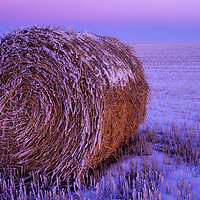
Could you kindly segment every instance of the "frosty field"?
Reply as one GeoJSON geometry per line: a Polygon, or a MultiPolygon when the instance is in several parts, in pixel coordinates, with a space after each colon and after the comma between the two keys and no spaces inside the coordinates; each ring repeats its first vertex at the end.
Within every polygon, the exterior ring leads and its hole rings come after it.
{"type": "MultiPolygon", "coordinates": [[[[135,45],[136,53],[137,55],[143,62],[147,77],[151,86],[151,101],[148,107],[147,118],[144,124],[150,126],[151,128],[157,126],[162,126],[165,131],[175,128],[178,133],[184,136],[188,130],[195,134],[199,137],[200,133],[200,56],[200,44],[164,44],[162,45],[135,45]]],[[[191,171],[186,171],[187,181],[193,182],[193,193],[196,197],[191,195],[188,199],[200,199],[200,182],[199,167],[196,168],[198,172],[195,178],[191,171]]],[[[183,179],[183,175],[180,175],[181,170],[184,171],[181,165],[175,170],[177,180],[174,180],[175,183],[179,179],[177,178],[183,179]]],[[[171,195],[162,194],[162,199],[183,199],[176,196],[174,198],[171,192],[171,195]]],[[[175,186],[171,183],[174,181],[170,179],[168,174],[166,182],[171,185],[171,188],[175,186]]]]}
{"type": "MultiPolygon", "coordinates": [[[[42,192],[35,179],[31,185],[33,194],[26,194],[26,188],[22,179],[17,195],[22,199],[82,199],[86,200],[105,199],[113,199],[176,200],[186,199],[191,200],[200,200],[200,44],[147,44],[140,45],[134,45],[136,55],[142,62],[151,90],[150,101],[147,108],[147,114],[146,119],[138,132],[140,136],[137,144],[132,144],[130,152],[128,151],[118,163],[114,163],[106,167],[104,171],[96,171],[88,177],[87,187],[78,187],[80,183],[75,181],[73,186],[66,185],[66,188],[60,188],[58,179],[57,184],[51,191],[42,192]],[[144,137],[146,142],[142,142],[144,137]]],[[[12,178],[6,183],[0,175],[0,193],[3,187],[4,194],[0,196],[0,200],[8,192],[12,190],[16,190],[12,178]]]]}
{"type": "Polygon", "coordinates": [[[186,123],[190,126],[195,127],[200,121],[200,75],[200,44],[164,44],[162,45],[135,45],[136,53],[137,55],[143,62],[146,74],[151,86],[152,93],[151,98],[152,98],[151,102],[148,107],[148,115],[147,119],[149,125],[153,125],[157,122],[163,125],[168,122],[170,123],[175,122],[179,127],[182,124],[186,123]]]}

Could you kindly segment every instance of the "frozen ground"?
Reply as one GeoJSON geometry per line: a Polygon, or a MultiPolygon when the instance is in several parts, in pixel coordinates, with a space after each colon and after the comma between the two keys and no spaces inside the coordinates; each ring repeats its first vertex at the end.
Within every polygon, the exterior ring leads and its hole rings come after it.
{"type": "MultiPolygon", "coordinates": [[[[173,125],[181,133],[185,134],[186,128],[196,134],[200,134],[200,52],[200,44],[164,44],[146,45],[133,45],[136,51],[136,55],[142,60],[146,75],[151,87],[151,101],[148,106],[147,111],[147,118],[142,127],[149,126],[159,129],[162,125],[164,129],[170,129],[173,125]]],[[[110,167],[99,183],[94,183],[94,188],[88,192],[83,192],[83,196],[88,199],[130,199],[126,192],[132,193],[131,199],[137,196],[137,199],[159,199],[166,200],[178,199],[200,200],[200,162],[195,166],[191,163],[178,163],[172,158],[163,153],[153,150],[151,156],[135,157],[131,157],[120,164],[117,164],[110,167]],[[157,197],[150,194],[150,190],[146,189],[146,193],[148,197],[139,198],[139,194],[134,192],[134,188],[128,188],[128,181],[133,181],[125,178],[134,162],[136,177],[134,184],[138,187],[140,180],[143,184],[142,192],[145,194],[145,188],[148,183],[144,184],[145,178],[140,177],[143,166],[147,163],[151,172],[156,167],[160,174],[157,178],[156,187],[152,183],[151,187],[155,195],[157,192],[157,197]],[[121,185],[123,193],[122,197],[116,194],[119,189],[116,185],[121,185]],[[124,181],[124,184],[119,183],[124,181]]]]}
{"type": "Polygon", "coordinates": [[[134,45],[136,50],[136,54],[143,62],[143,63],[147,77],[151,86],[151,102],[148,107],[148,114],[146,123],[153,126],[156,122],[163,125],[167,123],[175,122],[179,127],[185,123],[192,127],[196,127],[200,122],[200,44],[173,44],[153,45],[147,44],[149,45],[134,45]]]}
{"type": "MultiPolygon", "coordinates": [[[[145,123],[152,127],[157,123],[163,126],[167,124],[170,128],[172,123],[176,124],[178,129],[184,133],[184,127],[186,127],[199,135],[200,115],[200,44],[165,44],[163,45],[135,45],[136,53],[137,55],[143,62],[147,77],[151,86],[151,102],[148,107],[147,114],[148,112],[147,119],[145,123]]],[[[193,186],[193,192],[188,197],[188,199],[200,199],[200,177],[199,173],[193,175],[194,168],[186,166],[186,170],[183,169],[184,167],[180,165],[174,170],[175,176],[173,180],[168,174],[165,180],[172,188],[178,180],[185,179],[186,182],[191,182],[193,186]]],[[[172,192],[171,195],[162,194],[162,199],[179,199],[179,197],[173,198],[172,192]]],[[[196,171],[200,171],[199,167],[197,167],[196,171]]]]}

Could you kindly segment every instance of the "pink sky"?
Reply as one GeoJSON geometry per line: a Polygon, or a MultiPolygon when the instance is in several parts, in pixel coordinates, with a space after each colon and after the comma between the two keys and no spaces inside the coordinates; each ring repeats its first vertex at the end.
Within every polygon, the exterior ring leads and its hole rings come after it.
{"type": "Polygon", "coordinates": [[[157,25],[180,25],[184,26],[191,25],[200,27],[200,0],[1,0],[0,11],[0,30],[4,33],[5,26],[10,27],[12,26],[16,28],[22,25],[26,26],[30,26],[34,24],[63,26],[66,22],[67,27],[71,26],[76,28],[77,24],[82,25],[81,28],[85,28],[90,27],[92,31],[92,25],[100,26],[109,25],[121,26],[148,25],[146,26],[157,25]]]}

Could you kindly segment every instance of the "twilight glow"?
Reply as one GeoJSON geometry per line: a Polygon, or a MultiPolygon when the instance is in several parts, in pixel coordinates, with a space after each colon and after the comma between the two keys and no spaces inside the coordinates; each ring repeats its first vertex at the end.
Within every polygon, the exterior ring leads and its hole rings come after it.
{"type": "Polygon", "coordinates": [[[0,13],[0,29],[3,33],[8,31],[5,27],[12,27],[17,28],[22,26],[31,26],[35,24],[41,25],[64,26],[67,30],[70,26],[74,29],[81,30],[88,30],[94,32],[118,37],[127,42],[137,43],[166,42],[200,42],[200,1],[198,0],[1,0],[0,13]]]}

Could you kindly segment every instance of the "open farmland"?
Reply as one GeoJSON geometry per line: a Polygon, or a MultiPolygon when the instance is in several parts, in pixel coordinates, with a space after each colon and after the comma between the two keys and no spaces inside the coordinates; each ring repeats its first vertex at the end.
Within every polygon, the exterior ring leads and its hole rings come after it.
{"type": "MultiPolygon", "coordinates": [[[[134,45],[136,50],[136,54],[142,62],[151,87],[151,101],[148,106],[147,117],[144,126],[150,126],[150,129],[171,133],[175,135],[178,134],[185,138],[199,138],[200,134],[200,44],[156,44],[152,45],[134,45]]],[[[200,199],[200,185],[199,164],[196,169],[197,173],[194,175],[195,167],[191,168],[191,163],[184,162],[184,165],[181,161],[178,166],[168,166],[168,175],[165,181],[165,194],[162,194],[162,199],[200,199]],[[181,192],[181,187],[178,179],[183,179],[182,188],[187,187],[184,181],[192,183],[194,187],[192,193],[188,192],[181,192]],[[174,178],[176,181],[171,178],[171,174],[176,174],[174,178]],[[169,168],[175,168],[170,172],[169,168]],[[188,177],[184,180],[184,176],[188,177]]],[[[176,143],[180,147],[182,142],[176,143]]],[[[169,145],[167,149],[174,148],[169,145]]],[[[196,151],[200,152],[199,146],[196,151]]],[[[173,136],[168,140],[171,142],[173,136]]],[[[191,152],[188,157],[192,157],[191,152]]]]}
{"type": "Polygon", "coordinates": [[[28,197],[35,199],[82,199],[86,200],[105,199],[109,199],[170,200],[180,200],[184,199],[193,200],[200,200],[200,79],[200,44],[165,44],[163,45],[134,45],[136,55],[142,60],[146,75],[150,84],[151,92],[149,104],[147,110],[147,117],[145,121],[141,126],[142,131],[138,130],[141,137],[136,145],[132,144],[132,149],[137,149],[126,153],[124,157],[118,162],[105,167],[103,172],[96,170],[86,181],[86,187],[81,186],[78,189],[79,182],[75,182],[71,187],[68,183],[64,188],[59,185],[59,180],[57,180],[57,184],[53,189],[43,192],[40,187],[46,181],[41,179],[41,184],[34,176],[31,186],[31,193],[26,193],[26,187],[22,180],[19,188],[15,187],[12,176],[10,182],[6,182],[0,174],[0,186],[4,192],[2,196],[11,191],[18,191],[17,195],[22,199],[29,199],[28,197]],[[143,137],[146,142],[143,143],[143,137]]]}
{"type": "Polygon", "coordinates": [[[176,123],[180,127],[185,123],[192,128],[199,125],[200,119],[200,44],[165,44],[161,45],[157,44],[152,45],[134,45],[136,52],[137,56],[143,61],[144,68],[150,84],[151,86],[151,102],[148,107],[148,116],[146,121],[148,125],[154,125],[156,122],[163,125],[167,123],[176,123]]]}

